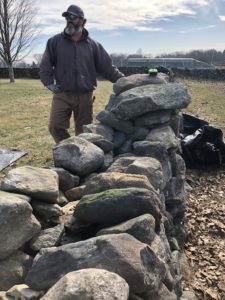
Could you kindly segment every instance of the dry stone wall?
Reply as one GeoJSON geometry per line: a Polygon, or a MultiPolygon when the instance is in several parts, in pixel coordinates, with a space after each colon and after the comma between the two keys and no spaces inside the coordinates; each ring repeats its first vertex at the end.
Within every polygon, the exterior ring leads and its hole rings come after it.
{"type": "MultiPolygon", "coordinates": [[[[225,79],[225,69],[223,68],[209,69],[178,69],[172,68],[175,77],[180,78],[190,78],[194,80],[207,80],[224,81],[225,79]]],[[[39,68],[14,68],[14,72],[15,76],[16,79],[23,78],[25,78],[40,79],[39,68]]],[[[119,69],[125,76],[129,76],[135,74],[146,74],[148,69],[149,68],[143,67],[119,67],[119,69]]],[[[9,78],[8,72],[8,68],[0,68],[0,79],[5,78],[5,79],[9,78]]]]}
{"type": "Polygon", "coordinates": [[[190,97],[182,84],[170,83],[168,77],[162,73],[153,78],[142,73],[120,79],[114,86],[114,92],[105,109],[97,115],[97,122],[84,126],[84,133],[76,137],[71,137],[54,146],[53,150],[54,166],[50,169],[25,166],[11,170],[1,182],[0,201],[0,238],[2,242],[0,248],[0,288],[3,299],[16,299],[13,295],[21,295],[27,299],[116,299],[120,300],[127,299],[163,300],[176,299],[196,299],[190,292],[188,298],[183,294],[181,284],[181,264],[184,259],[183,247],[186,236],[183,225],[185,210],[185,165],[180,153],[179,129],[180,109],[185,108],[190,102],[190,97]]]}

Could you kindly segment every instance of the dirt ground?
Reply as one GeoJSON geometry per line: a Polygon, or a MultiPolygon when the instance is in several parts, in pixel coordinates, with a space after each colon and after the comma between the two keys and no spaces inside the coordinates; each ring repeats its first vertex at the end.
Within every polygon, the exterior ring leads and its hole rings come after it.
{"type": "Polygon", "coordinates": [[[187,200],[186,222],[185,226],[188,233],[188,240],[185,246],[185,251],[189,261],[191,273],[187,281],[187,285],[191,286],[195,292],[198,299],[211,300],[225,300],[225,165],[223,167],[205,170],[187,170],[187,174],[186,178],[188,183],[192,189],[189,193],[187,200]]]}

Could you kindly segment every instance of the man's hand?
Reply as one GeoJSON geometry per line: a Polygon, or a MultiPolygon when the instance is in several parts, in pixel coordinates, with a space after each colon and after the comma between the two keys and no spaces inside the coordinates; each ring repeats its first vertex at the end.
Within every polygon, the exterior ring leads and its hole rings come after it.
{"type": "Polygon", "coordinates": [[[59,85],[53,84],[51,84],[47,86],[46,87],[55,94],[61,93],[62,91],[59,85]]]}

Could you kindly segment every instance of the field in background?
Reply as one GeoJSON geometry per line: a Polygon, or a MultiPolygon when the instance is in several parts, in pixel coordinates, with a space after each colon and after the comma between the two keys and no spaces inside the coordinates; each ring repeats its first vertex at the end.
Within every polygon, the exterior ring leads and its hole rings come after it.
{"type": "MultiPolygon", "coordinates": [[[[54,143],[48,131],[48,122],[52,96],[51,92],[44,88],[39,80],[21,80],[17,79],[15,84],[11,84],[6,80],[0,80],[0,147],[22,149],[28,151],[28,155],[16,162],[17,167],[18,166],[27,164],[35,166],[42,166],[51,162],[52,158],[52,153],[51,149],[54,143]]],[[[96,96],[96,100],[94,105],[95,115],[102,110],[108,101],[110,94],[112,94],[112,83],[104,81],[98,81],[98,89],[95,94],[96,96]]],[[[73,130],[71,128],[71,134],[73,134],[73,130]]]]}
{"type": "MultiPolygon", "coordinates": [[[[12,147],[28,151],[28,155],[16,162],[17,166],[28,164],[35,166],[42,166],[47,164],[51,164],[52,158],[52,153],[51,149],[54,143],[48,132],[48,123],[49,113],[52,95],[48,90],[43,87],[39,80],[21,80],[17,79],[15,84],[11,84],[6,80],[0,80],[0,147],[12,147]]],[[[196,114],[209,121],[216,126],[220,128],[225,132],[225,112],[224,108],[225,98],[225,87],[223,83],[190,81],[184,80],[192,97],[192,102],[186,111],[192,114],[196,114]]],[[[99,81],[96,93],[96,99],[94,105],[94,111],[95,115],[102,110],[108,101],[109,97],[112,93],[112,83],[105,81],[99,81]]],[[[73,134],[73,129],[70,133],[73,134]]]]}

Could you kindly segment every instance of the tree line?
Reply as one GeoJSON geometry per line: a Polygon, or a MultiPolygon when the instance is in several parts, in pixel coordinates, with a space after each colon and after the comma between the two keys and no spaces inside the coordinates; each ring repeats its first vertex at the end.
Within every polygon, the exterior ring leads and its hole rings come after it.
{"type": "MultiPolygon", "coordinates": [[[[34,54],[32,64],[28,64],[23,60],[30,52],[35,39],[37,39],[40,32],[38,28],[35,24],[35,20],[37,13],[37,9],[35,6],[35,0],[0,0],[0,67],[8,67],[10,82],[14,82],[14,74],[13,67],[39,67],[42,55],[43,54],[34,54]]],[[[156,57],[181,58],[193,58],[210,64],[221,65],[225,65],[225,51],[220,51],[213,49],[207,50],[194,50],[187,52],[164,53],[156,57]]],[[[114,65],[118,67],[126,66],[128,58],[152,58],[152,54],[144,54],[140,47],[135,54],[112,53],[111,57],[114,65]]]]}

